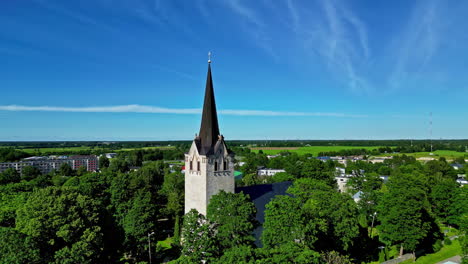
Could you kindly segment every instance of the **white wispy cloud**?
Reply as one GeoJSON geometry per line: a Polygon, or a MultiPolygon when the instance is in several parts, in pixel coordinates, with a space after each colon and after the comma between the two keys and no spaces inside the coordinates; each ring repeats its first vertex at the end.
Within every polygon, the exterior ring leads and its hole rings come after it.
{"type": "Polygon", "coordinates": [[[51,11],[61,14],[79,22],[85,24],[90,25],[94,27],[98,27],[101,29],[113,32],[119,32],[116,28],[96,20],[82,13],[55,4],[50,1],[40,0],[34,0],[32,1],[36,3],[51,11]]]}
{"type": "Polygon", "coordinates": [[[388,81],[390,90],[394,90],[400,88],[402,84],[406,82],[410,76],[420,72],[430,61],[437,52],[440,44],[442,28],[439,11],[440,10],[439,1],[433,0],[419,2],[413,9],[412,15],[408,21],[407,25],[402,32],[395,37],[395,47],[393,47],[396,60],[393,70],[388,81]]]}
{"type": "Polygon", "coordinates": [[[348,86],[355,92],[364,92],[369,89],[369,85],[364,75],[360,74],[358,70],[359,66],[366,58],[369,53],[369,48],[367,42],[367,36],[365,28],[358,18],[345,8],[338,5],[335,1],[327,0],[320,1],[325,12],[328,29],[327,31],[322,31],[321,40],[325,45],[320,46],[326,50],[321,51],[327,60],[332,70],[337,75],[343,75],[347,77],[348,86]],[[355,31],[359,37],[359,47],[354,41],[355,31]],[[364,52],[359,52],[361,48],[364,52]]]}
{"type": "MultiPolygon", "coordinates": [[[[147,106],[134,104],[132,105],[106,106],[78,107],[69,107],[47,106],[34,106],[12,105],[6,105],[0,106],[0,111],[31,111],[54,112],[70,112],[93,113],[144,113],[167,114],[200,114],[202,109],[194,108],[179,109],[177,108],[168,108],[152,106],[147,106]]],[[[355,118],[368,117],[365,115],[359,115],[340,113],[314,112],[299,112],[277,111],[251,110],[233,110],[228,109],[224,110],[220,110],[219,113],[225,115],[248,116],[306,116],[329,117],[351,117],[355,118]]]]}
{"type": "Polygon", "coordinates": [[[293,30],[296,35],[296,39],[301,43],[306,53],[321,58],[323,62],[327,67],[332,76],[346,84],[348,88],[354,92],[360,93],[369,91],[371,87],[369,79],[364,72],[367,66],[371,53],[366,26],[356,14],[347,6],[342,1],[328,0],[318,0],[318,6],[305,6],[297,7],[292,0],[287,0],[286,5],[293,30]]]}
{"type": "Polygon", "coordinates": [[[272,43],[272,39],[268,33],[267,25],[256,11],[245,4],[245,3],[249,1],[233,0],[224,1],[225,5],[235,14],[241,18],[241,21],[244,21],[243,26],[245,31],[254,39],[256,44],[268,54],[276,60],[280,57],[278,55],[273,48],[272,43]]]}

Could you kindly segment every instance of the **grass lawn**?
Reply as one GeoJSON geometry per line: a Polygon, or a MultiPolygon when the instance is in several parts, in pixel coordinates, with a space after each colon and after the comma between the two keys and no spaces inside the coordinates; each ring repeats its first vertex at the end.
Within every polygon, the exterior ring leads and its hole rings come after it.
{"type": "Polygon", "coordinates": [[[425,264],[433,264],[444,260],[451,257],[462,254],[461,253],[461,248],[460,244],[458,240],[453,240],[451,245],[444,245],[444,247],[439,251],[435,253],[426,255],[421,257],[417,258],[415,262],[409,261],[401,262],[402,264],[406,263],[425,264]]]}
{"type": "Polygon", "coordinates": [[[364,149],[371,150],[376,149],[382,146],[308,146],[306,147],[301,147],[297,148],[291,147],[280,148],[280,147],[275,148],[265,147],[257,147],[251,148],[252,152],[257,152],[261,150],[266,154],[270,155],[274,155],[285,151],[294,152],[300,155],[307,154],[311,154],[316,157],[320,152],[327,152],[344,150],[357,149],[364,149]]]}
{"type": "Polygon", "coordinates": [[[170,237],[164,240],[158,241],[157,244],[158,245],[165,249],[169,249],[173,247],[172,246],[173,239],[174,238],[170,237]]]}

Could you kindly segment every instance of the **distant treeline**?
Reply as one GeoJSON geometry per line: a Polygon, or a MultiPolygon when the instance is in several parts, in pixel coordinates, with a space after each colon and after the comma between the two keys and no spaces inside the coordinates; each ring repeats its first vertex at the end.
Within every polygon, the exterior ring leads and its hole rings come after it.
{"type": "Polygon", "coordinates": [[[0,148],[0,162],[10,162],[19,160],[30,156],[29,154],[22,151],[15,150],[14,148],[0,148]]]}
{"type": "MultiPolygon", "coordinates": [[[[235,141],[228,141],[229,146],[250,146],[255,145],[258,147],[302,147],[310,145],[311,146],[361,146],[366,147],[371,146],[398,147],[402,149],[415,150],[412,152],[426,151],[430,151],[431,140],[256,140],[248,141],[250,140],[240,141],[233,140],[235,141]]],[[[432,140],[433,150],[439,149],[440,150],[444,150],[465,151],[465,148],[468,147],[468,139],[462,139],[458,140],[432,140]]]]}
{"type": "MultiPolygon", "coordinates": [[[[58,150],[44,151],[39,150],[29,153],[10,147],[6,148],[0,148],[0,162],[14,162],[32,156],[66,155],[100,155],[110,151],[99,149],[91,149],[87,148],[81,149],[57,151],[58,150]]],[[[152,161],[163,160],[178,160],[183,159],[186,150],[178,147],[174,148],[152,149],[141,149],[126,151],[117,151],[120,157],[124,157],[130,160],[152,161]]],[[[135,164],[130,162],[131,165],[136,166],[141,166],[141,162],[135,164]]]]}
{"type": "Polygon", "coordinates": [[[39,141],[37,142],[29,141],[27,142],[21,141],[19,142],[0,142],[0,146],[12,147],[17,148],[27,149],[46,148],[66,148],[79,147],[100,148],[116,150],[124,148],[137,148],[152,147],[169,146],[173,146],[190,145],[192,141],[118,141],[114,142],[110,141],[55,141],[43,142],[39,141]]]}
{"type": "MultiPolygon", "coordinates": [[[[308,145],[315,146],[389,146],[393,147],[422,146],[430,146],[431,142],[429,139],[417,140],[398,140],[228,140],[227,143],[231,146],[249,146],[253,145],[269,147],[300,147],[308,145]]],[[[178,141],[64,141],[34,142],[30,141],[26,142],[0,142],[0,146],[8,146],[18,148],[57,148],[80,147],[90,147],[116,149],[123,148],[138,148],[164,146],[190,146],[192,140],[182,140],[178,141]]],[[[456,139],[452,140],[446,139],[432,140],[433,147],[441,148],[459,148],[468,146],[468,139],[456,139]]]]}
{"type": "MultiPolygon", "coordinates": [[[[328,156],[333,154],[344,155],[374,155],[384,153],[398,152],[402,153],[425,152],[430,152],[432,143],[432,151],[439,150],[449,150],[465,152],[468,147],[468,139],[461,139],[459,140],[419,140],[237,140],[227,141],[228,146],[237,152],[242,148],[251,146],[264,147],[293,147],[316,146],[360,146],[364,147],[375,146],[380,148],[373,150],[365,150],[363,149],[334,152],[319,153],[328,156]],[[347,154],[338,154],[342,152],[347,154]]],[[[172,146],[183,152],[187,152],[191,145],[191,141],[118,141],[114,142],[94,141],[69,141],[65,142],[0,142],[0,147],[9,147],[21,150],[32,149],[38,149],[33,155],[48,155],[95,154],[97,155],[108,152],[116,152],[122,149],[172,146]],[[76,147],[76,150],[39,150],[46,148],[73,148],[76,147]]],[[[25,154],[17,153],[14,155],[24,156],[25,154]]]]}
{"type": "MultiPolygon", "coordinates": [[[[320,152],[318,156],[341,156],[364,155],[377,155],[391,153],[405,153],[426,152],[430,152],[431,148],[430,144],[420,144],[420,145],[392,147],[382,147],[371,150],[365,149],[351,149],[336,151],[324,152],[320,152]]],[[[449,150],[461,152],[465,152],[465,147],[463,146],[455,147],[457,146],[449,146],[442,144],[434,144],[431,151],[440,150],[449,150]]]]}

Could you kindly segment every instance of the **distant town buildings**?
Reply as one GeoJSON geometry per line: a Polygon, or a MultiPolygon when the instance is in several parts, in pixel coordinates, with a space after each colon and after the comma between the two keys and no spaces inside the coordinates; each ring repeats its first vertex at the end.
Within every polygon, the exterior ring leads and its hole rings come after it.
{"type": "Polygon", "coordinates": [[[105,156],[109,159],[111,159],[117,156],[117,153],[106,153],[105,156]]]}
{"type": "Polygon", "coordinates": [[[98,171],[98,160],[97,156],[93,155],[77,155],[73,156],[38,156],[26,158],[20,161],[16,162],[6,162],[0,163],[0,172],[2,172],[9,168],[13,168],[21,174],[24,167],[30,166],[38,168],[42,172],[40,173],[46,174],[54,170],[58,170],[64,163],[68,163],[71,167],[71,168],[75,170],[81,167],[85,167],[89,171],[98,171]]]}
{"type": "Polygon", "coordinates": [[[278,173],[282,172],[286,172],[285,171],[284,169],[274,169],[266,168],[262,168],[257,170],[257,175],[260,176],[273,176],[278,173]]]}

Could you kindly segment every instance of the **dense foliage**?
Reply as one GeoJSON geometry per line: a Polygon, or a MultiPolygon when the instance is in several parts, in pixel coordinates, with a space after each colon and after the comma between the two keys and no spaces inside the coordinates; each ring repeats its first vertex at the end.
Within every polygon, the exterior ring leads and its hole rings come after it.
{"type": "MultiPolygon", "coordinates": [[[[385,259],[390,248],[399,247],[403,252],[432,252],[440,248],[444,237],[440,225],[450,225],[460,230],[460,241],[466,253],[468,220],[467,187],[462,187],[456,182],[458,175],[466,171],[466,167],[456,170],[444,159],[419,163],[415,158],[402,155],[375,165],[366,161],[349,162],[344,171],[352,177],[345,192],[340,192],[335,181],[336,167],[344,166],[333,161],[322,162],[308,155],[286,153],[274,158],[242,148],[237,148],[245,164],[238,168],[245,176],[235,184],[243,186],[288,181],[293,182],[286,194],[274,197],[266,206],[263,223],[258,223],[255,218],[257,211],[249,196],[242,193],[220,193],[212,197],[205,217],[194,210],[184,216],[184,177],[180,171],[180,164],[170,168],[187,148],[186,142],[172,143],[174,147],[163,149],[122,150],[122,148],[150,147],[157,143],[119,142],[106,144],[87,145],[97,152],[121,149],[115,159],[100,158],[101,172],[91,173],[82,170],[75,171],[66,165],[47,175],[43,175],[35,167],[25,167],[21,175],[11,168],[0,174],[0,263],[148,263],[150,252],[154,263],[171,260],[175,263],[199,263],[204,260],[210,263],[356,263],[375,261],[385,259]],[[286,170],[273,176],[258,177],[256,173],[259,166],[286,170]],[[264,229],[260,241],[255,241],[253,230],[260,226],[264,229]],[[156,243],[170,237],[169,248],[163,248],[156,243]],[[351,197],[357,193],[361,194],[356,201],[351,197]]],[[[0,148],[0,154],[12,161],[21,158],[22,152],[11,148],[0,148]]],[[[447,148],[464,145],[464,141],[439,141],[436,146],[447,148]]],[[[396,151],[400,142],[390,141],[379,146],[393,146],[390,150],[386,147],[376,151],[396,151]]],[[[23,147],[55,146],[63,143],[25,143],[23,147]]],[[[427,142],[413,142],[414,147],[424,147],[427,142]]],[[[69,148],[81,143],[64,143],[69,148]]],[[[464,160],[460,159],[456,163],[465,164],[464,160]]],[[[247,142],[237,142],[239,147],[247,142]]],[[[339,144],[355,144],[351,141],[339,144]]],[[[301,145],[306,142],[290,142],[301,145]]]]}
{"type": "Polygon", "coordinates": [[[181,217],[183,205],[183,180],[183,175],[178,171],[171,172],[166,164],[161,161],[145,163],[138,171],[112,169],[112,164],[123,162],[119,159],[112,159],[109,169],[104,169],[98,173],[91,173],[75,171],[65,167],[49,175],[41,175],[34,171],[19,178],[12,170],[2,174],[1,179],[8,178],[0,188],[0,263],[35,263],[119,263],[148,261],[149,240],[153,244],[151,249],[154,260],[164,257],[160,251],[157,255],[156,242],[167,237],[166,232],[173,232],[175,219],[181,217]]]}

